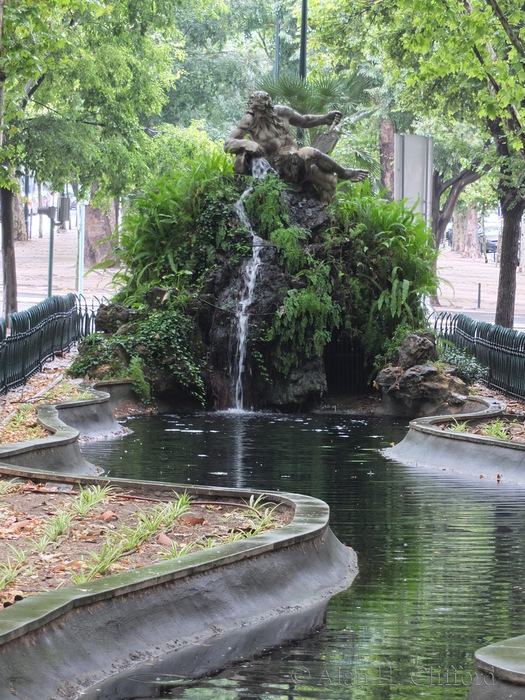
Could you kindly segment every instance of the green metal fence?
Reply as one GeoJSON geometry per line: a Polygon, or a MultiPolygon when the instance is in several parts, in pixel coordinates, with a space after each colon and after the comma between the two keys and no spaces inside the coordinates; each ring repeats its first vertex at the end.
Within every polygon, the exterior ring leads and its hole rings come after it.
{"type": "Polygon", "coordinates": [[[495,388],[520,399],[525,398],[525,333],[485,322],[477,321],[463,314],[440,313],[435,317],[434,326],[437,333],[454,344],[458,348],[475,357],[477,361],[488,369],[487,383],[491,388],[495,388]]]}
{"type": "Polygon", "coordinates": [[[67,351],[82,338],[94,332],[96,311],[100,302],[96,299],[89,305],[83,296],[70,293],[64,296],[52,296],[25,311],[17,312],[9,315],[9,334],[7,331],[5,319],[0,318],[0,395],[10,389],[23,384],[35,373],[42,370],[44,363],[56,355],[67,351]]]}

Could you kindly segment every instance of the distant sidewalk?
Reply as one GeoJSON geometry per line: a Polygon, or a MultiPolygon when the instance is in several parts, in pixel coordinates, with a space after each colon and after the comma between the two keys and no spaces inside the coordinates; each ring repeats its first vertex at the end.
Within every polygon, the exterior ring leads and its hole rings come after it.
{"type": "MultiPolygon", "coordinates": [[[[42,238],[32,238],[26,241],[15,241],[15,252],[19,310],[26,309],[47,297],[48,289],[49,255],[49,236],[42,238]]],[[[52,294],[61,295],[78,291],[77,280],[78,234],[75,229],[63,232],[56,229],[54,235],[53,273],[52,278],[52,294]]],[[[96,270],[83,275],[83,293],[90,304],[93,298],[112,297],[114,293],[111,281],[114,271],[96,270]]],[[[0,268],[0,302],[3,302],[3,270],[0,268]]]]}
{"type": "MultiPolygon", "coordinates": [[[[500,265],[495,262],[492,254],[488,256],[489,260],[486,264],[483,258],[477,259],[464,258],[460,253],[453,251],[448,247],[440,251],[438,262],[438,275],[441,281],[438,296],[439,305],[434,308],[436,312],[447,311],[467,314],[477,319],[493,323],[496,309],[500,265]]],[[[525,271],[519,269],[517,273],[517,282],[515,312],[515,328],[525,331],[525,271]]]]}

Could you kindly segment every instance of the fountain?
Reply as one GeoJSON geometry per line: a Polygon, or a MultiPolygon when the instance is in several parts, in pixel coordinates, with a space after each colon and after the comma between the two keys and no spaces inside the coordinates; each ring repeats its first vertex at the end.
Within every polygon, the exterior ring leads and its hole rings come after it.
{"type": "MultiPolygon", "coordinates": [[[[246,355],[246,345],[249,317],[249,309],[253,301],[257,276],[261,262],[260,253],[264,242],[254,231],[249,220],[244,204],[245,199],[254,191],[251,185],[243,194],[235,205],[235,210],[242,225],[252,236],[252,258],[244,264],[243,277],[243,288],[237,314],[237,337],[236,352],[232,374],[234,378],[235,396],[235,410],[244,411],[243,378],[246,355]]],[[[270,172],[275,172],[266,159],[262,158],[257,158],[252,160],[252,176],[257,179],[262,179],[270,172]]]]}

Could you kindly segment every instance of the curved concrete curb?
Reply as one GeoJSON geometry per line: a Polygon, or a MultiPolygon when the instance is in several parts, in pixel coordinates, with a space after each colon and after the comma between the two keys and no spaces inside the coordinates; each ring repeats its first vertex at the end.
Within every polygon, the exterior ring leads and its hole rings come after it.
{"type": "Polygon", "coordinates": [[[467,697],[468,700],[501,700],[509,698],[525,698],[525,635],[492,644],[478,650],[475,654],[476,670],[476,677],[467,697]]]}
{"type": "MultiPolygon", "coordinates": [[[[253,656],[259,645],[273,646],[307,634],[322,625],[326,604],[331,596],[349,586],[357,572],[356,554],[335,538],[328,525],[329,509],[324,502],[306,496],[270,493],[266,496],[295,507],[295,518],[288,526],[252,538],[189,554],[183,557],[23,600],[0,612],[0,698],[27,700],[78,697],[90,687],[122,671],[161,662],[167,654],[171,654],[170,666],[187,675],[217,670],[231,659],[253,656]],[[212,649],[219,639],[214,653],[199,656],[197,646],[212,649]],[[231,653],[223,654],[225,638],[231,653]],[[230,634],[236,637],[236,647],[230,644],[230,634]],[[195,660],[187,667],[188,657],[195,660]]],[[[103,480],[110,483],[148,491],[183,489],[196,497],[248,497],[261,494],[243,490],[191,487],[155,482],[137,482],[125,480],[103,480]]],[[[61,476],[62,481],[77,483],[95,483],[100,481],[61,476]]],[[[23,476],[36,476],[24,470],[23,476]]]]}
{"type": "Polygon", "coordinates": [[[112,390],[113,383],[117,388],[117,398],[112,398],[111,394],[88,385],[92,398],[54,404],[42,404],[37,407],[38,419],[42,426],[52,434],[48,437],[27,442],[0,445],[0,465],[14,465],[33,470],[51,471],[57,474],[73,474],[81,476],[98,476],[104,471],[87,461],[83,456],[79,447],[79,439],[102,439],[131,432],[116,421],[111,409],[124,395],[129,399],[131,390],[128,382],[109,382],[99,384],[112,390]]]}
{"type": "MultiPolygon", "coordinates": [[[[119,675],[147,664],[148,672],[168,668],[170,673],[193,677],[219,670],[231,661],[249,658],[264,649],[307,635],[323,624],[328,599],[349,586],[357,573],[356,552],[340,543],[329,528],[329,507],[320,500],[296,494],[266,493],[266,497],[294,508],[294,520],[286,527],[208,550],[191,553],[183,557],[25,599],[0,612],[0,699],[47,700],[85,698],[96,683],[94,698],[101,698],[99,688],[103,682],[114,699],[115,684],[121,689],[128,681],[119,675]]],[[[115,479],[97,479],[76,475],[95,468],[82,458],[78,446],[79,429],[67,426],[58,415],[83,425],[82,411],[89,412],[88,430],[110,425],[104,416],[99,421],[96,411],[109,404],[108,395],[69,404],[41,406],[38,418],[54,435],[47,439],[0,447],[0,472],[31,479],[81,484],[108,483],[167,497],[176,489],[203,498],[225,499],[258,497],[262,492],[115,479]]]]}
{"type": "Polygon", "coordinates": [[[431,467],[479,478],[484,477],[494,479],[506,483],[525,483],[525,445],[517,443],[469,433],[458,433],[439,426],[456,421],[459,414],[461,421],[503,416],[506,406],[502,402],[474,397],[480,403],[480,411],[458,414],[454,416],[444,415],[416,419],[410,422],[408,433],[399,444],[381,451],[386,457],[408,465],[431,467]],[[480,460],[480,446],[483,446],[483,460],[480,460]]]}

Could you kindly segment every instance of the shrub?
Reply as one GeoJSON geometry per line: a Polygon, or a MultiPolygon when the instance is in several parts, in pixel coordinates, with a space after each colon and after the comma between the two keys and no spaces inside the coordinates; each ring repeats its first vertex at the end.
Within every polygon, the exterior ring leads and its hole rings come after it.
{"type": "Polygon", "coordinates": [[[201,372],[205,362],[203,350],[194,336],[194,325],[192,320],[173,302],[162,309],[151,311],[145,316],[139,317],[125,334],[107,337],[99,333],[94,334],[82,341],[79,354],[68,371],[73,376],[95,376],[103,368],[105,378],[130,378],[139,397],[147,404],[151,399],[151,384],[163,376],[172,376],[180,387],[187,390],[202,403],[204,403],[204,389],[201,372]]]}
{"type": "Polygon", "coordinates": [[[476,382],[481,382],[486,381],[488,374],[488,369],[477,361],[477,359],[463,350],[458,348],[450,342],[442,339],[438,342],[439,360],[449,364],[456,368],[456,375],[467,384],[470,385],[476,382]]]}
{"type": "Polygon", "coordinates": [[[436,252],[432,247],[432,236],[423,218],[401,201],[392,202],[371,193],[369,182],[341,193],[334,205],[334,224],[328,243],[334,273],[334,293],[346,313],[344,325],[347,334],[359,337],[368,357],[373,358],[385,352],[398,325],[412,331],[425,324],[425,299],[433,295],[437,286],[437,278],[434,271],[436,252]]]}
{"type": "Polygon", "coordinates": [[[196,281],[214,261],[217,237],[224,237],[231,206],[237,196],[233,186],[231,161],[225,154],[216,150],[197,161],[187,160],[179,165],[178,169],[157,180],[144,190],[131,197],[119,232],[118,257],[123,269],[115,274],[115,285],[122,287],[117,296],[122,303],[140,307],[144,302],[144,295],[152,286],[171,287],[179,291],[186,287],[189,280],[196,281]]]}

